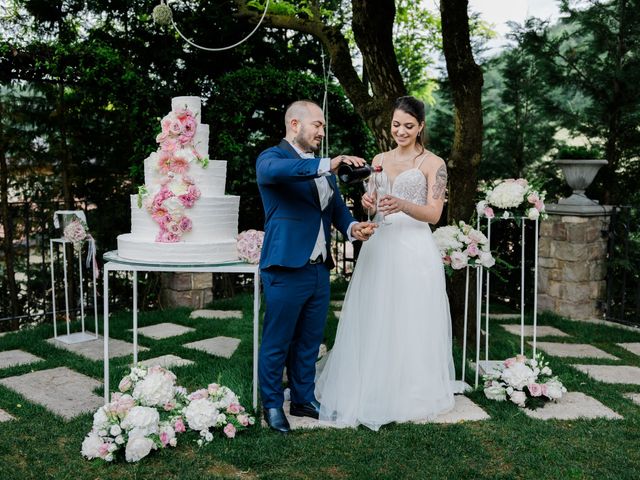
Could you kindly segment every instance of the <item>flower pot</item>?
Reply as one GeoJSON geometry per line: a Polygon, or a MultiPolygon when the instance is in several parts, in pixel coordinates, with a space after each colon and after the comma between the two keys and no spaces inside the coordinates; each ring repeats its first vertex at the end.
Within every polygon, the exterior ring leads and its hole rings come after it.
{"type": "Polygon", "coordinates": [[[586,206],[591,205],[598,204],[598,201],[590,199],[586,196],[585,191],[592,182],[600,168],[608,163],[605,159],[578,159],[572,160],[566,159],[559,159],[554,162],[562,168],[567,183],[573,190],[572,194],[569,198],[560,199],[558,203],[564,205],[586,206]]]}

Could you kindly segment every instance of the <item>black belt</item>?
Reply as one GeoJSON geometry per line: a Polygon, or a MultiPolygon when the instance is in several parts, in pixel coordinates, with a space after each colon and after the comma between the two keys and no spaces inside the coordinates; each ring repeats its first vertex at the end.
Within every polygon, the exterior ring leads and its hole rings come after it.
{"type": "Polygon", "coordinates": [[[320,254],[314,259],[310,259],[308,263],[313,265],[315,264],[319,264],[324,262],[323,257],[322,259],[322,254],[320,254]]]}

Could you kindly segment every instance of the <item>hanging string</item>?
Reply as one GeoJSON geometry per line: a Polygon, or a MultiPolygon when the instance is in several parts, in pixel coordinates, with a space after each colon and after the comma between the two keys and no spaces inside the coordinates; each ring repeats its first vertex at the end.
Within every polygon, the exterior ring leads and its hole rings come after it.
{"type": "Polygon", "coordinates": [[[322,108],[325,118],[326,125],[325,126],[325,136],[323,139],[321,147],[321,156],[325,158],[329,158],[329,122],[328,99],[328,88],[329,78],[331,71],[331,59],[329,59],[328,69],[325,65],[325,53],[322,43],[321,45],[321,53],[323,74],[324,92],[322,104],[322,108]]]}
{"type": "Polygon", "coordinates": [[[210,47],[205,47],[197,44],[186,37],[178,28],[173,18],[173,13],[169,4],[173,0],[169,0],[165,4],[165,0],[161,0],[160,4],[154,7],[152,15],[155,22],[160,25],[167,25],[171,23],[176,32],[189,44],[199,49],[207,51],[222,51],[234,48],[246,41],[256,32],[261,25],[266,15],[269,6],[270,0],[266,1],[265,7],[261,17],[258,23],[250,33],[242,39],[234,44],[223,47],[216,48],[210,47]]]}

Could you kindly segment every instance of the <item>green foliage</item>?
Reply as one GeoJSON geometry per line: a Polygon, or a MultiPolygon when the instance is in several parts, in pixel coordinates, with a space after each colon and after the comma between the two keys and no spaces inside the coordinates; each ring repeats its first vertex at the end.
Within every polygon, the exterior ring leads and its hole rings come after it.
{"type": "Polygon", "coordinates": [[[555,159],[602,159],[604,154],[600,148],[595,147],[577,146],[568,145],[560,145],[557,152],[554,156],[555,159]]]}

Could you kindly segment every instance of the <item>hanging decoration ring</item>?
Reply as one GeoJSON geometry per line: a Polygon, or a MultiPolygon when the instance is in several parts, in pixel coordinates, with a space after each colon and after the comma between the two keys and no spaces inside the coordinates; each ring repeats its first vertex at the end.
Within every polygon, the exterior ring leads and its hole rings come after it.
{"type": "Polygon", "coordinates": [[[155,22],[160,25],[167,25],[171,24],[178,34],[189,44],[199,49],[207,51],[225,51],[236,47],[246,41],[255,33],[262,23],[268,10],[270,0],[266,0],[265,8],[258,23],[250,33],[242,39],[234,44],[218,48],[206,47],[197,44],[186,37],[178,28],[173,18],[173,13],[169,5],[173,0],[164,1],[166,0],[161,0],[160,4],[153,8],[152,16],[155,22]]]}

